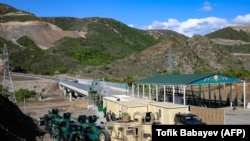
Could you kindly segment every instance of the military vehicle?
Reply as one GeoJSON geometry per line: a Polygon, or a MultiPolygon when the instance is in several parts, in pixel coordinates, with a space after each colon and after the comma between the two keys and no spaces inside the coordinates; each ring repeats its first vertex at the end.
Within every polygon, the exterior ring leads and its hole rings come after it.
{"type": "Polygon", "coordinates": [[[42,118],[41,116],[38,120],[38,124],[41,126],[45,126],[45,129],[48,130],[49,130],[50,126],[51,128],[51,123],[53,119],[61,118],[61,115],[59,115],[59,109],[52,109],[50,112],[49,110],[47,115],[46,113],[42,118]]]}
{"type": "Polygon", "coordinates": [[[105,127],[102,125],[96,124],[96,122],[98,118],[96,115],[92,115],[88,116],[84,115],[79,115],[78,119],[78,123],[82,126],[83,126],[83,130],[84,128],[82,135],[83,133],[85,141],[99,141],[99,135],[102,139],[102,141],[109,141],[110,139],[110,137],[107,131],[105,131],[105,127]]]}
{"type": "Polygon", "coordinates": [[[65,113],[61,116],[58,109],[52,109],[52,111],[49,111],[49,113],[40,118],[39,122],[40,126],[45,126],[45,130],[47,130],[50,135],[51,138],[59,141],[99,141],[99,137],[100,138],[104,141],[110,141],[110,137],[108,133],[105,129],[103,125],[100,125],[96,124],[96,122],[98,118],[96,115],[88,115],[90,116],[84,115],[79,115],[77,120],[71,118],[71,113],[67,112],[65,113]]]}
{"type": "MultiPolygon", "coordinates": [[[[151,112],[142,112],[144,113],[139,112],[135,112],[133,116],[133,120],[131,120],[131,116],[127,113],[124,113],[121,120],[114,121],[108,122],[105,124],[105,128],[108,132],[112,141],[124,140],[125,141],[151,141],[152,139],[152,124],[160,124],[160,122],[158,120],[158,115],[151,112]]],[[[101,141],[105,141],[100,138],[99,140],[101,141]]]]}
{"type": "Polygon", "coordinates": [[[175,116],[174,121],[175,125],[206,125],[206,123],[202,122],[202,121],[197,115],[190,113],[177,113],[175,116]]]}
{"type": "Polygon", "coordinates": [[[70,141],[85,141],[84,127],[80,124],[76,122],[77,123],[70,123],[67,128],[68,129],[64,128],[58,128],[61,130],[59,134],[58,133],[59,137],[58,136],[57,140],[70,141]]]}

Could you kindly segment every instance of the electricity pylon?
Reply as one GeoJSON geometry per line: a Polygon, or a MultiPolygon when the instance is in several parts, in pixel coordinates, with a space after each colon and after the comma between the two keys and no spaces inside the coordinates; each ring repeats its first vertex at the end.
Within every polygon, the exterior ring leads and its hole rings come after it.
{"type": "Polygon", "coordinates": [[[174,55],[172,53],[171,47],[169,47],[168,53],[167,57],[168,56],[167,62],[168,66],[167,69],[169,74],[172,75],[173,71],[174,70],[175,70],[173,66],[173,62],[174,64],[172,56],[173,58],[174,55]]]}
{"type": "Polygon", "coordinates": [[[15,92],[13,85],[11,76],[9,66],[9,57],[7,48],[6,44],[4,44],[3,57],[3,69],[4,73],[2,85],[2,92],[3,94],[7,94],[13,92],[13,95],[10,95],[11,100],[15,101],[13,102],[16,103],[16,99],[15,92]]]}

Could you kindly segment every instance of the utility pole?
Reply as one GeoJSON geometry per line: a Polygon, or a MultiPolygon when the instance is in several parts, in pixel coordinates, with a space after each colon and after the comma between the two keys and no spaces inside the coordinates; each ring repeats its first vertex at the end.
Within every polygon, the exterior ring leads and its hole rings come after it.
{"type": "Polygon", "coordinates": [[[168,74],[172,75],[173,72],[171,71],[175,70],[173,67],[173,62],[174,64],[173,60],[173,56],[172,51],[170,46],[169,48],[167,58],[167,63],[168,67],[167,68],[168,74]]]}
{"type": "Polygon", "coordinates": [[[4,44],[3,57],[4,64],[3,65],[3,69],[4,73],[2,85],[2,92],[3,94],[7,94],[13,92],[13,96],[10,95],[10,96],[14,102],[15,103],[16,103],[16,99],[15,92],[13,85],[11,76],[9,67],[9,63],[8,52],[6,44],[4,44]]]}

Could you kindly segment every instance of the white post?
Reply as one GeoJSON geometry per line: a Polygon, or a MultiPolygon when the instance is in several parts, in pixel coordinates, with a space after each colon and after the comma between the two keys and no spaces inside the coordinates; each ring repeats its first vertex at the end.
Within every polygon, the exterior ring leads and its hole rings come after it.
{"type": "Polygon", "coordinates": [[[149,100],[151,100],[151,85],[149,83],[149,100]]]}
{"type": "Polygon", "coordinates": [[[126,82],[126,95],[129,94],[129,86],[126,82]]]}
{"type": "Polygon", "coordinates": [[[243,89],[244,97],[244,109],[246,109],[246,82],[244,81],[243,89]]]}
{"type": "Polygon", "coordinates": [[[26,105],[25,96],[24,98],[24,111],[26,115],[26,105]]]}
{"type": "Polygon", "coordinates": [[[132,97],[134,97],[134,84],[132,82],[132,97]]]}
{"type": "Polygon", "coordinates": [[[72,92],[69,92],[70,97],[70,101],[72,101],[72,92]]]}
{"type": "Polygon", "coordinates": [[[156,85],[156,100],[158,103],[158,85],[156,85]]]}
{"type": "Polygon", "coordinates": [[[173,97],[173,99],[172,103],[175,103],[175,93],[174,95],[175,91],[175,86],[173,84],[172,88],[173,92],[172,91],[173,97]]]}
{"type": "Polygon", "coordinates": [[[184,86],[183,91],[183,93],[184,105],[186,105],[186,86],[184,86]]]}
{"type": "Polygon", "coordinates": [[[137,91],[138,93],[137,94],[137,98],[139,98],[139,84],[137,84],[137,89],[138,87],[137,91]]]}
{"type": "Polygon", "coordinates": [[[68,95],[67,94],[67,88],[64,88],[64,96],[68,95]]]}
{"type": "Polygon", "coordinates": [[[232,109],[232,83],[230,83],[230,106],[232,109]]]}
{"type": "Polygon", "coordinates": [[[144,89],[145,85],[143,83],[143,100],[145,97],[145,87],[144,89]]]}
{"type": "Polygon", "coordinates": [[[166,102],[166,86],[164,84],[164,102],[166,102]]]}

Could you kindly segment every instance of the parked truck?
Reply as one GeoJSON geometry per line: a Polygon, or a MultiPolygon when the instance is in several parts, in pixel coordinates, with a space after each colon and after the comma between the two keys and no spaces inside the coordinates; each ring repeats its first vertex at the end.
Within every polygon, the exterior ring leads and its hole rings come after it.
{"type": "MultiPolygon", "coordinates": [[[[120,140],[127,141],[151,141],[152,139],[152,124],[160,124],[158,120],[158,116],[156,113],[148,112],[142,112],[144,113],[139,112],[135,112],[133,116],[133,120],[131,120],[131,115],[127,114],[129,113],[124,113],[121,120],[114,121],[108,122],[105,125],[105,130],[109,133],[111,141],[116,141],[120,140]]],[[[105,140],[101,140],[101,133],[100,135],[100,141],[107,141],[105,140]]]]}

